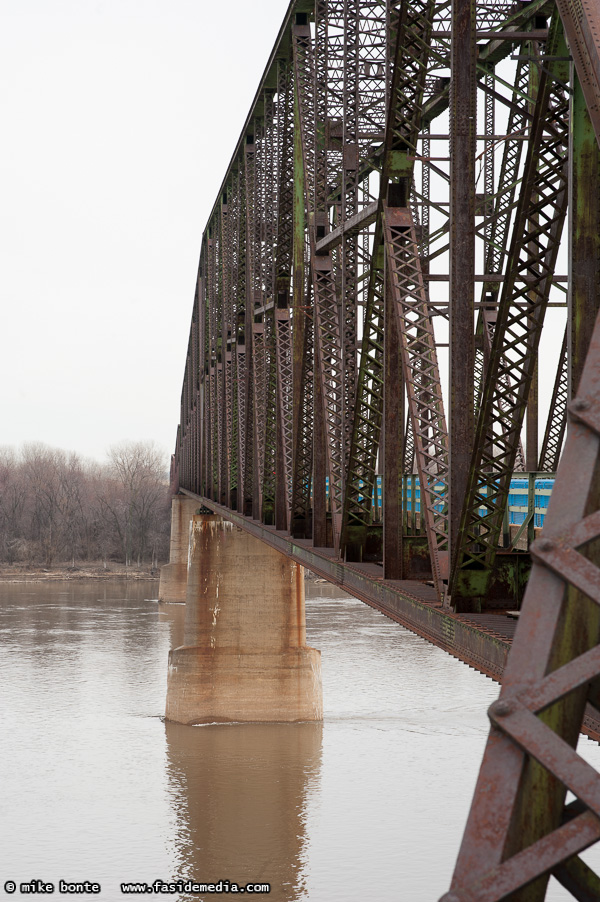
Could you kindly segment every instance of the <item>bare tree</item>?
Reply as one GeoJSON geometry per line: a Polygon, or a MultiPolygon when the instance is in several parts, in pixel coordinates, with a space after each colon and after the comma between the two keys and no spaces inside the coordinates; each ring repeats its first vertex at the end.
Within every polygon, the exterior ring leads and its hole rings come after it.
{"type": "Polygon", "coordinates": [[[151,442],[123,442],[109,448],[109,472],[113,481],[112,491],[104,494],[102,501],[112,520],[122,542],[126,566],[130,566],[135,556],[139,565],[148,550],[148,538],[151,529],[164,504],[167,493],[167,479],[165,455],[151,442]]]}
{"type": "Polygon", "coordinates": [[[69,558],[73,567],[76,560],[97,558],[122,560],[128,565],[151,559],[153,568],[158,558],[166,556],[168,549],[169,519],[169,498],[165,457],[152,442],[124,442],[110,448],[108,463],[104,465],[86,461],[76,454],[36,443],[26,444],[18,453],[9,448],[0,448],[0,560],[12,562],[23,558],[50,567],[58,559],[69,558]]]}
{"type": "Polygon", "coordinates": [[[20,461],[12,448],[0,447],[0,553],[4,559],[11,563],[21,556],[25,539],[23,531],[23,521],[27,498],[27,488],[21,472],[20,461]]]}

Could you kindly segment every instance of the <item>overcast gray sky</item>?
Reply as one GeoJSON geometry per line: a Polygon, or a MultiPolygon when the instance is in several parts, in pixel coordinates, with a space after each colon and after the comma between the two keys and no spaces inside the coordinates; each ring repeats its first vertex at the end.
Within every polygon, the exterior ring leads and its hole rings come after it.
{"type": "Polygon", "coordinates": [[[0,444],[15,445],[34,439],[102,460],[108,446],[123,439],[153,439],[171,454],[178,422],[180,393],[202,231],[285,12],[288,0],[220,0],[0,0],[0,171],[1,423],[0,444]]]}
{"type": "MultiPolygon", "coordinates": [[[[2,304],[0,370],[0,444],[15,445],[34,439],[102,460],[109,445],[124,439],[153,439],[170,454],[174,446],[181,386],[202,232],[289,2],[284,0],[135,0],[0,0],[0,296],[2,304]]],[[[540,360],[555,359],[563,334],[564,311],[549,311],[540,360]]],[[[542,429],[555,373],[541,379],[542,429]]],[[[566,258],[558,267],[566,272],[566,258]]]]}

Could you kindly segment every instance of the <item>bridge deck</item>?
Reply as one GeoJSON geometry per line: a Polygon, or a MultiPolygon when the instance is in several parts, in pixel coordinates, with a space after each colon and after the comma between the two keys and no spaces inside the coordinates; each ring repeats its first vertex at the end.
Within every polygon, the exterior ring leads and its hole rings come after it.
{"type": "MultiPolygon", "coordinates": [[[[443,610],[432,585],[414,580],[387,580],[383,578],[383,567],[376,563],[346,563],[339,560],[332,548],[313,546],[310,540],[292,538],[289,534],[228,509],[211,500],[182,489],[182,493],[190,497],[246,530],[309,569],[317,575],[336,585],[480,672],[500,683],[517,623],[516,617],[505,612],[474,614],[459,614],[443,610]]],[[[600,743],[600,723],[597,718],[586,716],[583,732],[600,743]]]]}

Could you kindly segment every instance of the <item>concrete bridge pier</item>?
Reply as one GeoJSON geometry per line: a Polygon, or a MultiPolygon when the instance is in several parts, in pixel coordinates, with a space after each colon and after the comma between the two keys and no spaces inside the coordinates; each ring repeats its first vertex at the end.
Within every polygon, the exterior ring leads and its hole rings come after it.
{"type": "Polygon", "coordinates": [[[182,495],[175,495],[172,502],[170,548],[169,563],[161,567],[159,586],[159,601],[166,603],[185,603],[187,587],[188,556],[190,523],[194,514],[199,509],[199,503],[195,500],[182,495]]]}
{"type": "Polygon", "coordinates": [[[306,646],[303,568],[282,554],[238,527],[216,515],[195,515],[190,524],[184,645],[170,651],[166,711],[166,719],[186,724],[252,721],[274,722],[317,721],[322,720],[321,652],[306,646]]]}

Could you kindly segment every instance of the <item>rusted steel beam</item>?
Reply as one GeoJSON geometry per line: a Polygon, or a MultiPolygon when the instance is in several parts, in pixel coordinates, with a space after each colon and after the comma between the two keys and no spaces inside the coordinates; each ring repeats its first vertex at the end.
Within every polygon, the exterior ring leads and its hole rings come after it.
{"type": "Polygon", "coordinates": [[[599,145],[600,145],[600,9],[594,0],[579,0],[576,4],[567,0],[556,0],[564,26],[567,39],[592,125],[599,145]]]}
{"type": "MultiPolygon", "coordinates": [[[[367,16],[361,16],[360,0],[343,0],[342,7],[343,17],[341,21],[343,36],[341,44],[343,55],[343,82],[341,194],[340,218],[342,224],[358,213],[361,149],[359,138],[359,73],[361,65],[361,21],[367,20],[367,16]]],[[[337,541],[341,543],[342,515],[344,500],[346,475],[352,435],[357,369],[357,315],[359,248],[357,234],[346,230],[335,256],[338,266],[340,289],[339,310],[343,368],[341,402],[342,431],[341,442],[341,484],[339,520],[337,541]]]]}
{"type": "Polygon", "coordinates": [[[489,710],[492,726],[447,902],[454,898],[473,900],[526,899],[531,902],[544,899],[548,878],[556,869],[558,878],[571,887],[597,886],[597,882],[578,866],[577,854],[600,838],[600,775],[574,751],[588,700],[598,706],[597,688],[600,677],[600,558],[598,552],[600,532],[600,414],[597,400],[600,394],[600,320],[596,321],[577,395],[570,408],[571,421],[542,538],[531,548],[535,559],[499,700],[489,710]],[[569,789],[579,800],[575,818],[564,800],[569,789]]]}
{"type": "Polygon", "coordinates": [[[345,550],[351,544],[361,547],[365,539],[366,526],[370,521],[376,465],[379,449],[383,410],[384,376],[383,364],[384,344],[384,269],[381,219],[378,218],[374,234],[363,326],[363,334],[354,410],[354,421],[348,461],[342,534],[342,546],[345,550]]]}
{"type": "MultiPolygon", "coordinates": [[[[316,141],[314,99],[312,95],[315,68],[311,35],[309,25],[299,24],[293,28],[294,65],[304,172],[310,254],[310,269],[314,302],[314,329],[315,379],[319,381],[318,391],[315,391],[315,416],[321,417],[324,425],[324,440],[325,460],[328,476],[334,547],[339,550],[340,542],[344,469],[343,462],[343,398],[344,366],[341,327],[330,255],[316,255],[315,244],[319,229],[324,228],[320,218],[324,216],[322,195],[326,171],[324,162],[325,152],[316,141]]],[[[321,462],[320,455],[314,461],[321,462]]]]}
{"type": "MultiPolygon", "coordinates": [[[[479,411],[484,375],[489,361],[497,314],[496,309],[500,285],[505,279],[503,271],[508,251],[508,229],[519,180],[518,178],[525,127],[531,113],[527,106],[519,101],[531,91],[529,68],[524,59],[519,59],[516,72],[507,128],[497,190],[494,183],[493,168],[494,153],[497,149],[496,141],[491,138],[495,133],[494,116],[495,107],[493,63],[488,66],[485,78],[485,133],[490,136],[485,145],[485,192],[483,198],[483,232],[485,240],[486,270],[487,275],[475,276],[475,281],[484,281],[476,331],[475,354],[475,413],[479,411]]],[[[526,470],[525,456],[520,439],[514,469],[520,471],[526,470]]],[[[505,409],[514,405],[515,399],[509,392],[500,402],[505,409]]],[[[508,365],[504,377],[506,388],[510,390],[511,380],[508,365]]],[[[530,424],[537,416],[537,409],[530,417],[530,424]]],[[[526,37],[533,36],[533,29],[526,37]]],[[[537,460],[531,468],[536,468],[537,460]]]]}
{"type": "Polygon", "coordinates": [[[261,229],[261,238],[263,262],[263,281],[265,305],[263,316],[265,327],[265,346],[264,441],[263,467],[260,476],[263,487],[263,498],[260,517],[265,522],[274,523],[275,515],[276,453],[277,439],[276,419],[277,397],[277,374],[275,310],[275,282],[276,196],[278,177],[277,126],[274,95],[275,91],[269,85],[264,94],[264,163],[262,173],[263,223],[261,229]]]}
{"type": "MultiPolygon", "coordinates": [[[[353,416],[353,425],[349,444],[342,535],[342,548],[352,547],[352,555],[360,555],[359,546],[365,541],[367,525],[370,521],[383,408],[384,380],[383,364],[384,320],[384,258],[382,208],[388,194],[388,185],[391,179],[407,200],[414,166],[414,156],[422,120],[423,98],[430,56],[430,34],[436,5],[430,0],[410,4],[405,1],[391,9],[389,19],[387,65],[391,72],[386,115],[386,129],[379,184],[378,214],[373,237],[361,352],[353,416]]],[[[392,527],[392,510],[400,516],[400,510],[394,502],[386,515],[384,502],[384,513],[388,532],[400,529],[398,525],[392,527]]]]}
{"type": "Polygon", "coordinates": [[[449,433],[448,514],[448,554],[452,553],[459,544],[459,525],[466,491],[474,437],[474,401],[473,397],[475,352],[474,333],[475,215],[475,139],[477,128],[476,103],[476,61],[475,44],[476,10],[475,0],[452,0],[452,25],[450,103],[450,186],[450,365],[448,421],[449,433]]]}
{"type": "Polygon", "coordinates": [[[555,17],[552,35],[547,44],[548,63],[540,77],[540,85],[507,267],[508,280],[504,282],[477,426],[466,497],[461,517],[460,542],[454,552],[449,589],[458,610],[479,610],[487,588],[498,546],[510,481],[515,464],[526,405],[537,359],[537,351],[566,212],[567,192],[568,94],[565,84],[569,74],[560,24],[555,17]],[[518,281],[521,273],[535,276],[532,282],[518,281]],[[506,405],[507,393],[516,398],[516,404],[506,405]],[[514,306],[513,301],[528,301],[527,308],[514,306]]]}
{"type": "Polygon", "coordinates": [[[341,243],[345,235],[355,235],[375,222],[379,211],[379,201],[373,201],[352,216],[346,219],[344,223],[331,230],[326,236],[316,242],[316,251],[318,254],[329,253],[341,243]]]}
{"type": "Polygon", "coordinates": [[[448,489],[448,441],[439,369],[431,318],[423,284],[412,215],[406,207],[391,207],[386,204],[384,208],[384,233],[389,282],[393,299],[393,309],[401,342],[403,364],[421,491],[421,509],[427,532],[434,581],[439,598],[444,595],[444,558],[447,554],[447,514],[446,501],[448,489]]]}
{"type": "Polygon", "coordinates": [[[312,532],[310,516],[313,450],[312,441],[313,405],[313,321],[310,291],[307,291],[305,267],[305,184],[297,93],[294,89],[293,103],[294,111],[294,168],[293,217],[293,277],[292,396],[293,460],[292,471],[291,532],[294,537],[309,537],[312,532]]]}
{"type": "Polygon", "coordinates": [[[264,121],[256,119],[254,125],[254,155],[247,154],[247,185],[249,233],[251,237],[252,264],[250,289],[252,321],[252,398],[253,420],[253,517],[262,520],[264,493],[264,474],[266,439],[266,409],[268,385],[268,360],[266,323],[264,309],[266,297],[264,281],[266,262],[263,249],[264,211],[264,179],[265,157],[264,121]]]}
{"type": "Polygon", "coordinates": [[[236,509],[244,513],[247,484],[246,479],[247,405],[249,392],[246,345],[246,310],[247,306],[246,289],[247,241],[246,218],[245,177],[244,166],[237,170],[237,253],[236,294],[237,298],[235,324],[236,341],[234,350],[235,356],[237,427],[237,446],[238,476],[236,509]]]}
{"type": "Polygon", "coordinates": [[[385,579],[403,579],[403,529],[402,484],[404,472],[403,447],[404,443],[404,387],[402,375],[402,358],[400,350],[401,343],[398,331],[398,323],[394,308],[394,296],[392,288],[390,284],[386,285],[385,301],[384,393],[383,466],[384,477],[383,494],[384,498],[383,519],[383,563],[385,579]]]}
{"type": "Polygon", "coordinates": [[[253,382],[255,369],[254,354],[254,304],[255,268],[256,262],[255,247],[256,233],[253,210],[255,199],[255,142],[253,134],[247,136],[244,152],[243,164],[244,168],[245,230],[245,273],[244,340],[245,372],[244,376],[245,412],[244,485],[244,513],[256,510],[257,503],[256,468],[255,464],[256,452],[254,398],[253,382]]]}
{"type": "Polygon", "coordinates": [[[231,360],[231,325],[233,305],[231,279],[231,269],[232,239],[230,225],[231,207],[226,194],[222,198],[220,222],[221,273],[220,277],[222,298],[221,309],[221,321],[218,325],[221,338],[221,366],[219,390],[219,398],[221,418],[220,425],[222,439],[220,483],[220,501],[230,507],[230,466],[233,420],[231,360]]]}
{"type": "MultiPolygon", "coordinates": [[[[598,899],[600,880],[578,857],[578,853],[600,839],[600,775],[574,752],[587,700],[597,707],[600,675],[600,557],[598,553],[600,532],[600,420],[597,401],[600,391],[600,321],[596,318],[576,396],[570,406],[570,425],[542,538],[533,544],[534,565],[527,589],[520,622],[499,701],[489,708],[492,726],[452,884],[447,900],[543,900],[551,873],[578,899],[598,899]],[[566,791],[574,792],[577,801],[565,806],[566,791]]],[[[596,249],[587,259],[597,273],[598,253],[596,249]]],[[[574,211],[575,223],[582,214],[574,211]]]]}
{"type": "Polygon", "coordinates": [[[216,496],[216,481],[218,477],[217,458],[218,429],[216,403],[216,337],[214,324],[216,313],[216,265],[215,238],[209,234],[207,241],[207,308],[206,312],[207,322],[207,353],[205,366],[207,387],[206,400],[207,472],[207,493],[212,497],[216,496]]]}
{"type": "MultiPolygon", "coordinates": [[[[516,42],[529,39],[534,39],[539,41],[548,39],[548,28],[542,29],[533,29],[530,31],[520,31],[516,29],[492,31],[487,30],[477,30],[475,34],[477,40],[508,40],[516,42]]],[[[433,36],[437,37],[448,36],[452,36],[452,31],[434,31],[433,36]]]]}
{"type": "Polygon", "coordinates": [[[567,335],[569,399],[576,394],[587,353],[589,341],[600,302],[600,151],[580,79],[576,77],[573,84],[573,95],[571,108],[569,204],[571,212],[569,221],[571,266],[570,279],[570,300],[567,335]]]}
{"type": "Polygon", "coordinates": [[[313,452],[312,493],[312,536],[314,547],[327,547],[330,543],[328,539],[327,494],[328,467],[327,440],[324,418],[323,379],[321,362],[315,352],[313,388],[314,400],[312,443],[313,452]]]}
{"type": "Polygon", "coordinates": [[[234,173],[228,188],[227,200],[229,209],[228,216],[228,231],[226,252],[228,288],[227,297],[227,321],[223,328],[226,339],[227,361],[227,383],[226,388],[228,424],[228,453],[229,459],[228,480],[229,506],[237,507],[238,481],[239,477],[238,470],[238,411],[236,386],[237,382],[237,356],[236,352],[237,338],[237,314],[239,301],[237,275],[239,260],[239,189],[237,173],[234,173]]]}
{"type": "Polygon", "coordinates": [[[566,428],[568,395],[567,338],[567,329],[565,329],[554,386],[547,419],[547,423],[541,449],[538,470],[551,472],[557,470],[563,443],[566,428]]]}
{"type": "MultiPolygon", "coordinates": [[[[525,415],[526,437],[525,460],[525,469],[529,471],[534,470],[538,459],[539,449],[539,407],[538,403],[539,395],[539,367],[537,359],[533,367],[527,402],[527,407],[525,415]]],[[[535,59],[540,51],[540,45],[534,41],[524,43],[524,47],[531,57],[529,64],[530,79],[529,96],[530,94],[529,112],[535,116],[535,99],[539,91],[539,68],[535,59]]],[[[534,271],[537,248],[535,240],[531,242],[530,253],[534,271]]],[[[538,213],[534,213],[531,222],[539,225],[540,218],[538,213]]],[[[532,318],[530,325],[531,331],[535,334],[535,318],[532,318]]],[[[535,293],[532,293],[532,299],[535,304],[535,293]]]]}
{"type": "Polygon", "coordinates": [[[293,447],[292,418],[293,414],[292,399],[293,382],[292,329],[290,313],[290,296],[293,262],[293,143],[294,139],[293,118],[293,97],[291,64],[289,60],[281,60],[278,65],[277,82],[277,120],[278,190],[276,199],[277,209],[277,233],[275,267],[275,309],[274,313],[275,333],[277,390],[276,395],[276,479],[275,524],[279,530],[288,530],[291,525],[291,498],[293,447]]]}

